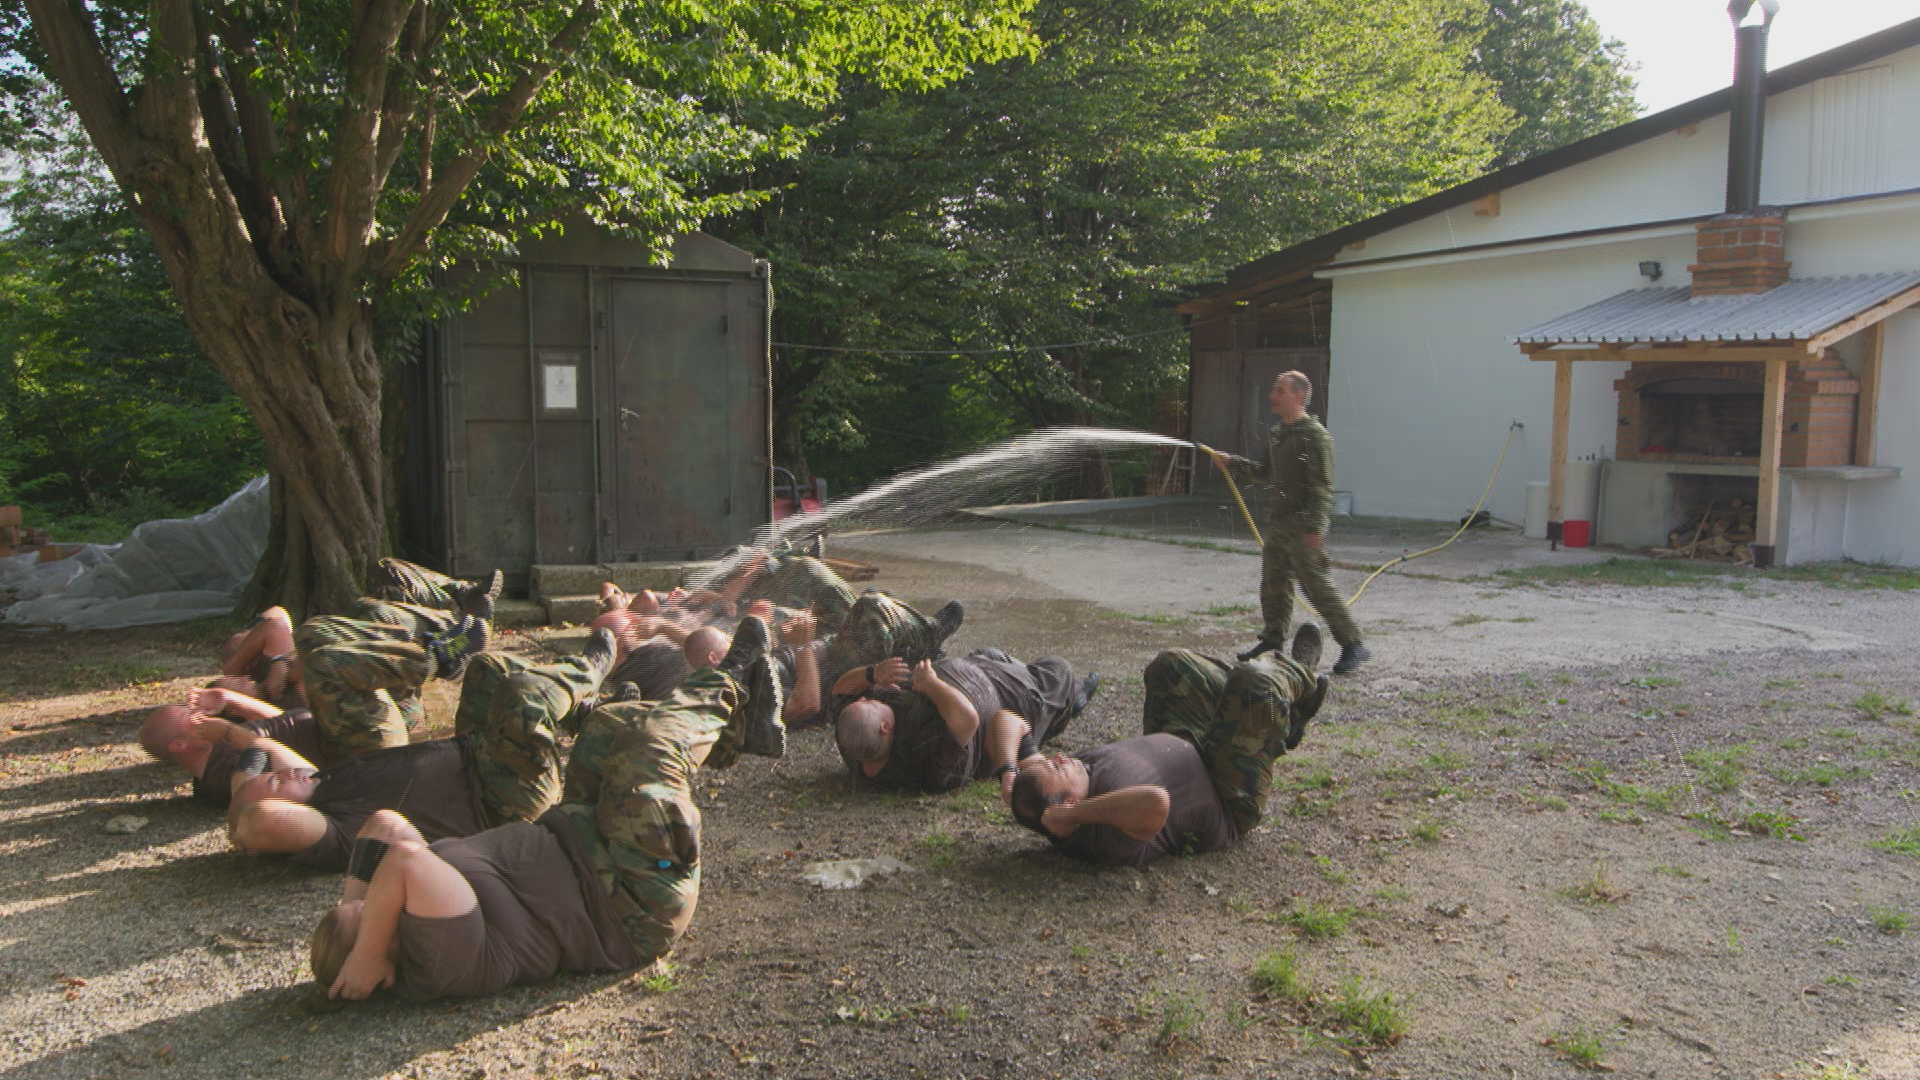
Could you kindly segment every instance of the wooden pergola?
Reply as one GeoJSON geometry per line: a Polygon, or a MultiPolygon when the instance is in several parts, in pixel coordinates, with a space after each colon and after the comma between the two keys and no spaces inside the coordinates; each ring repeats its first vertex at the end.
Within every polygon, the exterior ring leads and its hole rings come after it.
{"type": "Polygon", "coordinates": [[[1789,362],[1820,358],[1828,348],[1859,333],[1864,335],[1854,453],[1855,465],[1872,465],[1884,338],[1883,321],[1920,302],[1920,273],[1851,278],[1801,279],[1756,296],[1689,300],[1686,289],[1646,289],[1620,294],[1524,332],[1513,341],[1529,359],[1556,365],[1549,481],[1548,540],[1557,544],[1563,532],[1565,480],[1574,363],[1586,361],[1748,363],[1764,365],[1761,445],[1753,550],[1755,567],[1771,566],[1776,552],[1784,397],[1789,362]]]}

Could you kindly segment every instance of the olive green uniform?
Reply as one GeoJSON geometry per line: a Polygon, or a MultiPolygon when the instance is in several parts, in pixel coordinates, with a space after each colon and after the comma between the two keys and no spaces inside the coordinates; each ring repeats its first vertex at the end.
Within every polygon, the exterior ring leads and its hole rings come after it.
{"type": "Polygon", "coordinates": [[[736,715],[747,696],[743,688],[728,674],[703,666],[658,702],[625,702],[602,705],[587,717],[568,762],[560,810],[574,825],[642,964],[666,954],[690,924],[699,896],[701,816],[692,796],[692,779],[703,763],[721,768],[736,761],[744,740],[736,715]]]}
{"type": "Polygon", "coordinates": [[[1173,734],[1195,745],[1221,804],[1241,836],[1259,824],[1263,818],[1275,761],[1299,741],[1297,735],[1290,739],[1292,704],[1313,690],[1316,679],[1313,673],[1287,656],[1272,654],[1251,662],[1233,664],[1184,649],[1163,651],[1146,669],[1143,735],[1173,734]]]}
{"type": "Polygon", "coordinates": [[[1310,413],[1291,423],[1279,422],[1270,427],[1267,461],[1251,463],[1254,477],[1269,484],[1269,520],[1263,539],[1261,597],[1263,620],[1262,640],[1278,647],[1285,645],[1290,631],[1293,593],[1296,583],[1323,620],[1335,641],[1343,647],[1360,642],[1360,634],[1345,602],[1331,582],[1325,542],[1332,510],[1334,448],[1331,436],[1310,413]],[[1309,537],[1322,537],[1322,543],[1311,547],[1304,541],[1309,537]]]}
{"type": "Polygon", "coordinates": [[[381,558],[368,576],[367,586],[368,594],[375,599],[402,602],[445,611],[460,612],[462,593],[470,587],[469,583],[399,559],[381,558]]]}

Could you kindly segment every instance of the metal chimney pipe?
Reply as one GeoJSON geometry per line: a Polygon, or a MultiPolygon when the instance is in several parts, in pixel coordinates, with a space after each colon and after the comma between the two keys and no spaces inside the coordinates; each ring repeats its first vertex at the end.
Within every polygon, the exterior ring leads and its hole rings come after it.
{"type": "Polygon", "coordinates": [[[1764,82],[1766,44],[1771,22],[1779,9],[1778,0],[1731,0],[1727,9],[1736,29],[1734,75],[1725,208],[1727,213],[1738,214],[1751,213],[1759,207],[1765,98],[1764,82]]]}

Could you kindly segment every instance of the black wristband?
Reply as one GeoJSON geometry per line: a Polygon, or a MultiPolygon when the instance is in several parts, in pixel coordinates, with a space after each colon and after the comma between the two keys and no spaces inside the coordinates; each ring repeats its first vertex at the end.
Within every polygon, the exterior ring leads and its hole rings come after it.
{"type": "Polygon", "coordinates": [[[1037,745],[1031,733],[1029,732],[1022,735],[1019,740],[1015,760],[1020,761],[1037,754],[1037,745]]]}
{"type": "Polygon", "coordinates": [[[996,769],[995,773],[996,777],[1009,773],[1018,773],[1018,766],[1015,764],[1003,764],[996,769]]]}
{"type": "Polygon", "coordinates": [[[348,873],[349,878],[357,879],[370,883],[373,876],[389,847],[387,842],[371,837],[357,837],[350,854],[348,873]]]}
{"type": "Polygon", "coordinates": [[[238,756],[234,771],[240,775],[250,777],[258,776],[269,770],[270,757],[266,749],[256,746],[241,751],[238,756]]]}

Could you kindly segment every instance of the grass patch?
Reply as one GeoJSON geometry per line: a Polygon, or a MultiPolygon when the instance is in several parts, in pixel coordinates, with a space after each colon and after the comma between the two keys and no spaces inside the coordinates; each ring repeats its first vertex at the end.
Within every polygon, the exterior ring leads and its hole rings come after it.
{"type": "Polygon", "coordinates": [[[1323,767],[1315,767],[1297,776],[1289,778],[1281,785],[1283,790],[1295,791],[1328,789],[1338,785],[1338,779],[1331,770],[1323,767]]]}
{"type": "Polygon", "coordinates": [[[1857,987],[1857,979],[1852,975],[1841,973],[1837,973],[1827,976],[1822,980],[1825,985],[1836,987],[1857,987]]]}
{"type": "Polygon", "coordinates": [[[1334,864],[1333,860],[1329,857],[1324,855],[1316,855],[1312,857],[1324,880],[1334,884],[1345,884],[1349,879],[1349,875],[1334,864]]]}
{"type": "Polygon", "coordinates": [[[1858,766],[1843,768],[1833,763],[1818,762],[1803,768],[1777,770],[1774,775],[1784,784],[1810,784],[1828,788],[1842,779],[1855,779],[1871,775],[1867,769],[1858,766]]]}
{"type": "Polygon", "coordinates": [[[1530,796],[1528,801],[1542,809],[1556,811],[1564,811],[1568,809],[1568,803],[1566,799],[1557,795],[1541,795],[1537,796],[1530,796]]]}
{"type": "Polygon", "coordinates": [[[1603,765],[1591,764],[1569,768],[1571,772],[1588,780],[1601,793],[1621,804],[1640,807],[1658,813],[1672,813],[1682,792],[1679,787],[1659,787],[1635,784],[1613,779],[1603,765]]]}
{"type": "Polygon", "coordinates": [[[1160,1021],[1155,1040],[1157,1045],[1163,1048],[1170,1048],[1179,1042],[1193,1040],[1207,1017],[1207,1013],[1198,997],[1188,992],[1168,990],[1160,994],[1157,1009],[1160,1021]]]}
{"type": "Polygon", "coordinates": [[[1737,822],[1736,828],[1755,836],[1766,836],[1803,842],[1805,837],[1797,832],[1801,819],[1784,811],[1757,810],[1747,814],[1737,822]]]}
{"type": "Polygon", "coordinates": [[[118,659],[86,659],[72,662],[57,672],[54,683],[57,688],[70,691],[116,689],[132,688],[170,680],[175,676],[171,667],[157,664],[118,659]]]}
{"type": "Polygon", "coordinates": [[[1304,1003],[1312,997],[1311,986],[1301,972],[1295,954],[1290,951],[1277,950],[1269,952],[1255,963],[1252,972],[1254,983],[1262,992],[1279,999],[1296,1003],[1304,1003]]]}
{"type": "Polygon", "coordinates": [[[1617,887],[1611,880],[1608,865],[1602,862],[1596,863],[1588,875],[1580,881],[1558,890],[1559,895],[1592,906],[1612,905],[1627,897],[1626,891],[1617,887]]]}
{"type": "Polygon", "coordinates": [[[1244,604],[1233,604],[1229,605],[1217,605],[1204,610],[1202,614],[1209,617],[1221,618],[1251,614],[1256,610],[1252,605],[1244,604]]]}
{"type": "Polygon", "coordinates": [[[1803,1066],[1806,1080],[1866,1080],[1871,1074],[1866,1066],[1850,1061],[1842,1061],[1803,1066]]]}
{"type": "Polygon", "coordinates": [[[1440,818],[1430,817],[1422,817],[1415,820],[1408,828],[1408,836],[1414,841],[1425,844],[1439,843],[1444,838],[1446,821],[1440,818]]]}
{"type": "Polygon", "coordinates": [[[1468,756],[1461,752],[1449,749],[1437,751],[1423,759],[1421,763],[1423,768],[1443,772],[1451,772],[1465,769],[1470,763],[1468,756]]]}
{"type": "Polygon", "coordinates": [[[1493,617],[1469,613],[1455,617],[1450,625],[1457,627],[1469,626],[1491,621],[1493,617]]]}
{"type": "Polygon", "coordinates": [[[640,977],[637,983],[643,991],[650,995],[666,994],[675,988],[674,970],[671,964],[664,960],[659,960],[640,977]]]}
{"type": "Polygon", "coordinates": [[[1751,748],[1748,743],[1721,749],[1706,749],[1687,751],[1682,754],[1682,760],[1697,770],[1700,782],[1712,790],[1727,791],[1735,789],[1744,777],[1751,748]]]}
{"type": "Polygon", "coordinates": [[[1342,907],[1326,907],[1302,900],[1292,911],[1281,917],[1280,921],[1290,926],[1302,937],[1312,939],[1327,939],[1342,936],[1348,931],[1353,914],[1352,908],[1342,907]]]}
{"type": "Polygon", "coordinates": [[[1192,617],[1183,615],[1156,614],[1132,616],[1138,621],[1158,626],[1181,627],[1193,625],[1195,621],[1192,617]]]}
{"type": "Polygon", "coordinates": [[[1685,867],[1673,864],[1659,864],[1652,867],[1653,873],[1685,879],[1693,878],[1692,872],[1685,867]]]}
{"type": "Polygon", "coordinates": [[[1582,1028],[1569,1033],[1554,1033],[1543,1043],[1552,1048],[1570,1062],[1583,1068],[1598,1068],[1604,1051],[1604,1043],[1598,1033],[1582,1028]]]}
{"type": "Polygon", "coordinates": [[[1867,904],[1864,909],[1873,927],[1882,933],[1892,935],[1904,934],[1911,926],[1913,917],[1906,911],[1896,906],[1889,905],[1867,904]]]}
{"type": "Polygon", "coordinates": [[[1634,811],[1613,809],[1602,809],[1597,816],[1599,820],[1612,824],[1645,825],[1647,819],[1634,811]]]}
{"type": "Polygon", "coordinates": [[[1894,830],[1881,840],[1873,842],[1869,845],[1876,849],[1910,857],[1920,857],[1920,825],[1915,825],[1894,830]]]}
{"type": "Polygon", "coordinates": [[[1358,977],[1351,977],[1343,982],[1331,1010],[1336,1019],[1351,1030],[1368,1046],[1385,1047],[1397,1044],[1411,1027],[1411,1020],[1406,1011],[1407,999],[1404,994],[1398,998],[1389,990],[1369,991],[1358,977]]]}
{"type": "Polygon", "coordinates": [[[957,839],[943,831],[935,831],[922,839],[921,844],[926,852],[929,866],[936,868],[950,868],[956,861],[958,844],[957,839]]]}
{"type": "Polygon", "coordinates": [[[1854,699],[1848,704],[1868,719],[1879,720],[1889,715],[1906,716],[1914,716],[1914,705],[1910,700],[1890,697],[1877,690],[1869,690],[1854,699]]]}
{"type": "Polygon", "coordinates": [[[1410,890],[1397,886],[1385,886],[1375,890],[1370,894],[1373,898],[1384,901],[1404,901],[1410,899],[1412,895],[1410,890]]]}
{"type": "Polygon", "coordinates": [[[1680,685],[1682,680],[1668,676],[1651,675],[1637,677],[1626,680],[1626,685],[1640,689],[1655,689],[1680,685]]]}

